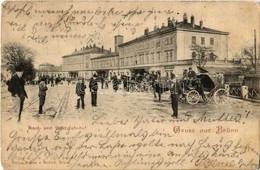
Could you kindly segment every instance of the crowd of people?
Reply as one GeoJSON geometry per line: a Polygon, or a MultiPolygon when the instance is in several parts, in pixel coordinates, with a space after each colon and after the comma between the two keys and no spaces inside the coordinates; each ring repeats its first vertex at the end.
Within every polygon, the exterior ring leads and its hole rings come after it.
{"type": "MultiPolygon", "coordinates": [[[[161,102],[161,96],[164,92],[168,90],[170,91],[170,95],[172,107],[172,116],[178,118],[178,103],[180,95],[184,95],[183,90],[191,86],[196,87],[196,90],[201,94],[203,99],[205,100],[205,96],[201,82],[196,78],[196,74],[190,66],[189,71],[185,69],[181,80],[182,84],[176,80],[176,76],[172,73],[170,73],[170,77],[166,79],[161,77],[161,73],[158,71],[156,72],[152,71],[151,74],[146,74],[142,75],[138,74],[133,74],[130,77],[129,73],[125,75],[123,74],[119,79],[116,73],[111,77],[112,87],[113,91],[116,92],[119,90],[119,84],[122,84],[124,90],[128,92],[133,84],[140,84],[145,81],[149,83],[153,90],[153,95],[157,102],[161,102]]],[[[15,106],[13,112],[18,112],[18,121],[22,120],[21,119],[21,115],[23,108],[25,98],[28,97],[24,87],[25,83],[23,76],[23,72],[21,68],[14,69],[10,69],[11,74],[11,78],[7,81],[8,89],[12,96],[14,105],[15,106]]],[[[101,84],[101,89],[109,89],[109,81],[107,77],[100,76],[100,78],[97,74],[93,74],[89,81],[88,87],[91,94],[91,105],[96,108],[97,104],[98,82],[98,78],[101,84]]],[[[54,86],[54,82],[52,78],[48,79],[41,77],[38,84],[39,88],[39,105],[38,114],[43,114],[43,107],[45,103],[46,93],[48,89],[47,85],[50,83],[51,87],[54,86]]],[[[85,109],[85,91],[87,87],[85,83],[84,78],[78,77],[78,80],[76,84],[76,94],[78,97],[76,103],[76,109],[80,108],[85,109]]],[[[70,83],[68,81],[68,86],[70,83]]]]}

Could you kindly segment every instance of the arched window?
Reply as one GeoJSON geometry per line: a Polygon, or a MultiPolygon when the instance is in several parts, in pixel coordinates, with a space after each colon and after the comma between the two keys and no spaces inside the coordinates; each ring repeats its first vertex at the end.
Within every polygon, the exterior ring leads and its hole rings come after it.
{"type": "Polygon", "coordinates": [[[206,55],[205,57],[205,52],[202,52],[201,55],[201,59],[205,59],[206,55]]]}
{"type": "Polygon", "coordinates": [[[192,52],[192,59],[196,59],[196,52],[192,52]]]}
{"type": "Polygon", "coordinates": [[[210,54],[210,59],[212,60],[216,60],[216,56],[212,51],[210,54]]]}

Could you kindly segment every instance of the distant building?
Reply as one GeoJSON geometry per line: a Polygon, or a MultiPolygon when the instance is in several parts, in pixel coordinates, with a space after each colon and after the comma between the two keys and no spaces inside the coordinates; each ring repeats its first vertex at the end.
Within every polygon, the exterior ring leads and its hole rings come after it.
{"type": "MultiPolygon", "coordinates": [[[[112,60],[117,56],[116,53],[112,52],[111,53],[111,49],[109,50],[104,49],[104,47],[98,47],[94,44],[93,46],[89,45],[91,46],[82,47],[78,52],[77,48],[72,54],[63,56],[62,59],[62,71],[66,72],[68,73],[68,77],[72,78],[79,77],[90,78],[93,72],[99,71],[100,73],[104,74],[108,74],[107,68],[111,68],[111,62],[107,63],[102,59],[105,58],[113,58],[110,60],[112,60]]],[[[117,63],[116,62],[115,60],[112,64],[113,64],[117,63]]]]}
{"type": "Polygon", "coordinates": [[[42,76],[47,76],[52,77],[50,76],[57,77],[67,77],[67,73],[66,72],[62,72],[62,66],[56,66],[52,64],[46,62],[44,63],[43,63],[39,65],[39,70],[38,68],[37,73],[36,75],[41,77],[42,76]]]}

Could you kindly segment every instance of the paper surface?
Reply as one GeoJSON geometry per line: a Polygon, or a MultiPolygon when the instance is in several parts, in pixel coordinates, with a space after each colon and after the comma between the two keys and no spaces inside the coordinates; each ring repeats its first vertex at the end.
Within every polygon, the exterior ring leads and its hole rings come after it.
{"type": "MultiPolygon", "coordinates": [[[[75,108],[76,102],[75,85],[64,84],[53,87],[48,86],[44,110],[45,114],[37,117],[38,107],[38,85],[32,85],[24,86],[29,96],[25,101],[21,122],[17,123],[17,114],[8,112],[12,102],[11,94],[7,90],[7,86],[2,81],[1,86],[1,126],[2,130],[1,143],[2,165],[4,169],[259,169],[259,136],[259,103],[238,99],[231,98],[223,105],[201,102],[196,105],[190,105],[186,103],[179,103],[179,118],[174,120],[171,116],[172,112],[168,94],[163,94],[161,103],[155,101],[152,93],[125,93],[122,89],[114,93],[110,84],[108,90],[99,89],[97,100],[98,107],[91,107],[91,96],[87,86],[85,98],[86,105],[84,110],[75,108]]],[[[147,27],[153,30],[154,25],[167,24],[167,17],[174,17],[180,22],[185,11],[189,17],[194,14],[196,25],[202,19],[206,27],[230,33],[228,40],[228,56],[232,59],[236,52],[246,45],[253,45],[253,31],[256,29],[259,36],[259,4],[251,2],[109,2],[70,2],[66,1],[48,2],[3,2],[2,7],[2,46],[9,42],[20,42],[36,51],[35,64],[36,69],[41,64],[46,62],[56,65],[62,64],[62,56],[71,54],[84,46],[96,44],[105,48],[114,50],[114,36],[119,34],[124,36],[124,42],[129,41],[144,34],[143,30],[147,27]]]]}

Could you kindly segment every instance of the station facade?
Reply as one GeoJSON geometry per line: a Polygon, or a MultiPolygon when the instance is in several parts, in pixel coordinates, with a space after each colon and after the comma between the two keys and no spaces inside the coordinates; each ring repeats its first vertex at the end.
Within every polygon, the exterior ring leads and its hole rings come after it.
{"type": "Polygon", "coordinates": [[[179,22],[173,18],[172,19],[168,18],[167,25],[155,26],[151,32],[147,27],[144,31],[143,35],[132,40],[124,42],[124,37],[121,35],[116,35],[114,40],[115,52],[98,47],[94,45],[81,48],[79,51],[75,50],[72,54],[68,55],[62,57],[62,72],[68,72],[70,76],[80,76],[86,78],[88,78],[95,72],[100,75],[110,77],[114,74],[120,75],[125,74],[139,73],[141,74],[153,71],[160,71],[162,76],[169,76],[171,72],[181,76],[184,70],[193,67],[196,71],[198,65],[201,67],[208,66],[206,67],[216,66],[220,68],[224,66],[233,67],[233,64],[228,64],[230,60],[228,56],[228,32],[221,31],[205,27],[203,21],[199,21],[199,25],[195,23],[195,17],[191,15],[189,23],[187,14],[183,14],[183,21],[179,22]]]}

